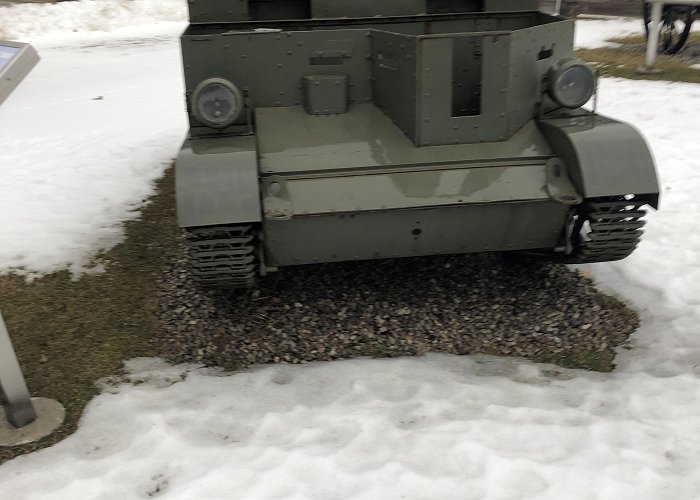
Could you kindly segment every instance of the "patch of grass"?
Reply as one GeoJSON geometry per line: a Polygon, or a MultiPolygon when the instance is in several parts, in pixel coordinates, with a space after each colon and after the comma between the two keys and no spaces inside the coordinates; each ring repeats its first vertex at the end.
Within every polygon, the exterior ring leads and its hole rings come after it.
{"type": "Polygon", "coordinates": [[[158,193],[142,211],[141,219],[126,223],[126,241],[100,258],[109,263],[105,274],[84,276],[75,282],[67,272],[56,273],[30,283],[16,276],[0,276],[0,306],[32,395],[58,399],[66,407],[66,421],[58,432],[37,443],[20,447],[0,448],[0,463],[19,455],[54,444],[74,432],[85,405],[98,391],[94,382],[103,377],[120,373],[123,361],[134,357],[155,355],[148,342],[158,326],[155,316],[158,282],[177,245],[174,194],[174,175],[172,169],[157,183],[158,193]]]}
{"type": "MultiPolygon", "coordinates": [[[[600,20],[601,21],[610,21],[610,15],[594,14],[580,14],[576,16],[576,19],[586,21],[600,20]]],[[[622,17],[627,20],[634,18],[628,17],[622,17]]],[[[641,24],[641,19],[640,22],[641,24]]]]}
{"type": "Polygon", "coordinates": [[[590,63],[600,72],[601,76],[612,77],[617,77],[640,80],[660,80],[681,82],[700,83],[700,70],[690,68],[688,62],[683,62],[667,56],[660,55],[657,59],[656,66],[663,73],[655,74],[639,74],[636,70],[646,62],[644,54],[631,53],[615,48],[602,48],[600,49],[580,49],[576,51],[576,56],[585,61],[590,63]]]}
{"type": "Polygon", "coordinates": [[[655,74],[638,73],[638,68],[645,66],[646,50],[646,37],[644,32],[634,35],[615,37],[607,40],[620,45],[616,47],[608,47],[597,49],[578,49],[575,55],[595,66],[602,76],[618,77],[630,79],[645,80],[659,80],[694,83],[700,83],[700,70],[690,68],[691,65],[700,63],[698,52],[700,45],[700,33],[696,32],[691,33],[684,47],[679,53],[672,55],[658,54],[656,60],[655,67],[662,72],[655,74]]]}
{"type": "Polygon", "coordinates": [[[614,363],[615,353],[613,349],[608,349],[601,351],[593,351],[589,350],[571,351],[543,356],[537,360],[537,362],[554,364],[565,368],[580,369],[601,372],[612,372],[615,366],[614,363]]]}
{"type": "MultiPolygon", "coordinates": [[[[642,34],[630,35],[622,37],[616,37],[609,39],[609,41],[623,45],[642,45],[645,49],[647,41],[645,33],[640,33],[642,34]]],[[[700,32],[691,32],[685,45],[700,43],[700,32]]],[[[641,20],[640,25],[641,27],[641,20]]]]}

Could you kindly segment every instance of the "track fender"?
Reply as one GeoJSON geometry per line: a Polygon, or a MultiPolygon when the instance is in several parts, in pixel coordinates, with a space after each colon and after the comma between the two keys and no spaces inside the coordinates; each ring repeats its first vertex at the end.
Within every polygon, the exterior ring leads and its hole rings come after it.
{"type": "Polygon", "coordinates": [[[654,208],[658,208],[659,196],[659,185],[653,157],[643,137],[633,126],[600,115],[587,114],[562,118],[541,119],[537,123],[556,154],[566,162],[571,178],[579,192],[586,198],[627,195],[631,194],[638,195],[654,208]]]}
{"type": "Polygon", "coordinates": [[[176,162],[176,191],[178,223],[180,227],[193,227],[224,224],[257,222],[261,221],[256,144],[254,136],[233,137],[186,140],[181,149],[176,162]]]}

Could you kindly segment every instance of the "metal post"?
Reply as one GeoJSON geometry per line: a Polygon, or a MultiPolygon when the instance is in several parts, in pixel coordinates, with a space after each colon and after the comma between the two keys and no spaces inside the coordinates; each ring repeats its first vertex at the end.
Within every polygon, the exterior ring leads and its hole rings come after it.
{"type": "Polygon", "coordinates": [[[34,407],[23,375],[20,367],[5,324],[0,313],[0,400],[5,406],[8,421],[16,428],[24,427],[37,420],[37,414],[34,407]]]}
{"type": "Polygon", "coordinates": [[[560,15],[561,9],[561,0],[556,0],[555,9],[554,14],[558,16],[560,15]]]}
{"type": "Polygon", "coordinates": [[[645,65],[648,70],[653,69],[657,55],[659,38],[659,28],[661,21],[662,10],[664,2],[660,1],[652,1],[652,9],[650,30],[648,39],[645,65]]]}

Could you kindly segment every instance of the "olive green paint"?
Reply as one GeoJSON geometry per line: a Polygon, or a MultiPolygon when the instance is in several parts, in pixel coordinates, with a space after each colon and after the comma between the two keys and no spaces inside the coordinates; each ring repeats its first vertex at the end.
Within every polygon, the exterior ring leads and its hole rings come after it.
{"type": "Polygon", "coordinates": [[[569,207],[549,201],[543,202],[486,204],[405,210],[360,212],[319,216],[305,216],[279,221],[267,221],[264,226],[267,265],[280,266],[351,260],[361,260],[413,256],[554,247],[559,239],[569,207]]]}
{"type": "Polygon", "coordinates": [[[342,169],[389,167],[397,165],[441,166],[445,164],[468,163],[474,166],[503,164],[513,160],[544,161],[554,154],[533,120],[527,123],[504,142],[448,145],[428,147],[418,147],[379,109],[371,103],[353,105],[346,114],[331,116],[310,116],[300,107],[263,108],[256,110],[256,121],[258,132],[257,142],[261,174],[281,174],[305,172],[319,172],[342,169]]]}
{"type": "Polygon", "coordinates": [[[384,16],[412,16],[424,14],[462,12],[531,11],[538,10],[538,0],[354,0],[350,1],[346,0],[189,0],[190,23],[215,23],[241,21],[323,18],[338,18],[347,17],[356,18],[384,16]]]}
{"type": "Polygon", "coordinates": [[[630,126],[585,110],[560,110],[547,95],[547,74],[554,64],[573,57],[574,21],[536,12],[537,2],[508,0],[401,0],[344,2],[340,0],[190,0],[191,22],[181,39],[190,134],[177,161],[179,225],[189,228],[252,222],[259,233],[264,264],[271,267],[322,262],[468,252],[536,249],[551,252],[566,249],[571,216],[585,198],[636,195],[656,206],[659,188],[652,156],[638,132],[630,126]],[[208,129],[191,113],[193,92],[202,81],[220,77],[235,85],[246,105],[239,124],[223,130],[208,129]]]}
{"type": "Polygon", "coordinates": [[[627,194],[644,195],[652,206],[658,207],[659,191],[657,176],[652,155],[641,134],[633,126],[599,115],[571,113],[568,117],[544,119],[539,122],[540,128],[550,141],[553,148],[569,167],[574,184],[584,197],[600,197],[627,194]]]}

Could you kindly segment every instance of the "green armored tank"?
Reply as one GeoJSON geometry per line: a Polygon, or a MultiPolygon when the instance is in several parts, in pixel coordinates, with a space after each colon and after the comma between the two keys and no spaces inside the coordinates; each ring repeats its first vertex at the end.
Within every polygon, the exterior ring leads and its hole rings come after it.
{"type": "Polygon", "coordinates": [[[562,262],[576,263],[618,260],[630,255],[640,241],[645,205],[658,206],[659,190],[653,159],[643,138],[633,127],[583,108],[597,90],[596,74],[573,56],[574,21],[541,13],[535,0],[189,0],[190,24],[181,39],[190,131],[176,162],[178,223],[188,231],[194,275],[203,285],[237,288],[253,287],[256,278],[286,266],[339,261],[492,251],[528,251],[562,262]]]}

